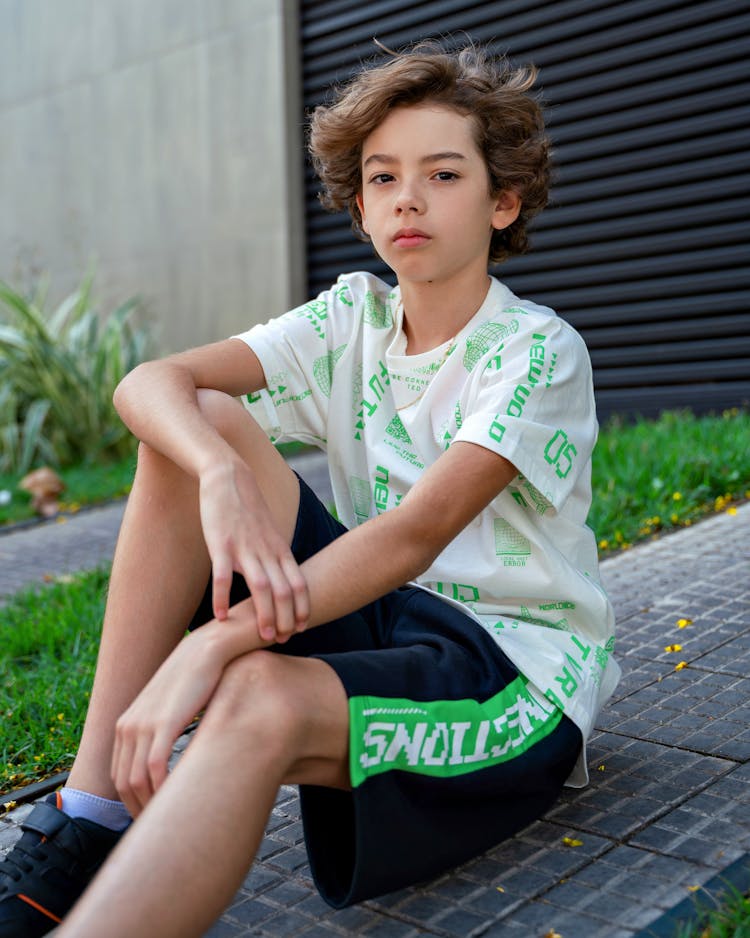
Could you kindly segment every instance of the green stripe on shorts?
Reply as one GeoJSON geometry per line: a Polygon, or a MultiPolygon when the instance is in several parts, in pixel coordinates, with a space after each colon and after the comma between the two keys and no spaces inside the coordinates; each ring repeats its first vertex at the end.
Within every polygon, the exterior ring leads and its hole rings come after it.
{"type": "Polygon", "coordinates": [[[357,787],[369,777],[393,769],[440,777],[451,777],[475,771],[516,758],[553,731],[562,717],[562,712],[538,692],[532,695],[524,676],[519,676],[498,694],[482,703],[471,699],[427,701],[367,696],[352,697],[349,701],[350,725],[350,771],[352,787],[357,787]]]}

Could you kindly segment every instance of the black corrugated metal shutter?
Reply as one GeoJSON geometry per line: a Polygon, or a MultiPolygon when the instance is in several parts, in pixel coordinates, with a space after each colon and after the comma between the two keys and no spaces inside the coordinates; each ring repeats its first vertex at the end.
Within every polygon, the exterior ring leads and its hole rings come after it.
{"type": "MultiPolygon", "coordinates": [[[[600,417],[616,411],[652,415],[665,408],[690,406],[696,413],[750,402],[750,360],[748,235],[750,59],[750,6],[737,0],[580,0],[477,2],[378,0],[300,0],[305,109],[324,100],[330,83],[347,77],[355,66],[374,52],[373,35],[392,48],[420,38],[450,36],[459,45],[462,32],[507,53],[519,63],[533,62],[540,68],[558,169],[551,204],[535,223],[532,253],[505,263],[498,273],[516,293],[553,307],[581,331],[591,352],[600,417]]],[[[328,286],[341,271],[366,268],[393,282],[393,275],[350,232],[348,217],[326,215],[317,202],[315,181],[308,169],[307,237],[311,295],[328,286]]]]}

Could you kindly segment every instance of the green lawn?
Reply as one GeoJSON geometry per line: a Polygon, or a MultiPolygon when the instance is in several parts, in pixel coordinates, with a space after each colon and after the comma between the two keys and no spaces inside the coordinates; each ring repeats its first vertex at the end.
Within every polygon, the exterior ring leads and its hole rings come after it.
{"type": "MultiPolygon", "coordinates": [[[[39,590],[20,593],[0,611],[0,708],[3,730],[0,742],[0,793],[66,769],[75,749],[85,711],[107,581],[106,570],[68,578],[39,590]]],[[[750,413],[734,410],[722,416],[698,418],[685,414],[665,414],[659,421],[631,423],[612,422],[603,427],[593,466],[594,506],[589,520],[597,535],[602,555],[695,521],[706,513],[735,510],[734,503],[750,496],[750,413]]],[[[80,503],[121,495],[128,490],[134,462],[130,459],[102,467],[79,468],[64,474],[69,490],[66,499],[80,503]]]]}

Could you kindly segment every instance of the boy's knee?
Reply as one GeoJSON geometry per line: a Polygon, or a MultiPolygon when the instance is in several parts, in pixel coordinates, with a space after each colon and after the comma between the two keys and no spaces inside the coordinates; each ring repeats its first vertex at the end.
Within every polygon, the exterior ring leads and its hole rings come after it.
{"type": "Polygon", "coordinates": [[[216,720],[219,725],[225,728],[232,726],[256,739],[260,737],[264,739],[264,745],[279,742],[286,746],[299,731],[301,719],[295,708],[294,699],[283,671],[283,659],[271,651],[257,650],[238,657],[226,667],[209,706],[206,716],[216,720]]]}

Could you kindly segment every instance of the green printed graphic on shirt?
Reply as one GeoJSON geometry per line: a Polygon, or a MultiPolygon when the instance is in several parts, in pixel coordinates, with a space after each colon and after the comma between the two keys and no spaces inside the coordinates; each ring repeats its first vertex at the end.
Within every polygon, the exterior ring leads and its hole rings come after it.
{"type": "Polygon", "coordinates": [[[529,540],[504,519],[497,517],[494,521],[495,550],[498,557],[503,557],[504,566],[525,566],[527,559],[531,554],[531,545],[529,540]]]}
{"type": "Polygon", "coordinates": [[[559,610],[572,610],[576,608],[576,604],[574,602],[566,600],[557,600],[544,603],[540,603],[538,608],[542,611],[559,610]]]}
{"type": "MultiPolygon", "coordinates": [[[[440,429],[440,436],[439,441],[443,441],[442,442],[446,451],[449,447],[454,435],[451,432],[451,419],[444,421],[440,429]]],[[[463,422],[460,401],[456,401],[453,414],[453,421],[455,424],[456,432],[461,429],[463,422]]]]}
{"type": "Polygon", "coordinates": [[[354,302],[351,296],[349,285],[344,282],[336,286],[335,293],[336,297],[346,306],[353,307],[354,302]]]}
{"type": "Polygon", "coordinates": [[[370,418],[376,413],[385,393],[385,387],[390,384],[390,376],[384,363],[380,359],[378,362],[379,372],[374,373],[368,378],[366,388],[363,383],[363,396],[359,403],[359,408],[356,413],[354,432],[355,439],[360,440],[362,431],[365,425],[365,420],[370,418]]]}
{"type": "Polygon", "coordinates": [[[499,414],[497,414],[492,420],[488,429],[488,436],[497,443],[501,442],[506,431],[506,427],[498,420],[499,414]]]}
{"type": "Polygon", "coordinates": [[[320,390],[326,397],[330,397],[334,367],[343,354],[346,349],[345,344],[316,359],[313,364],[313,374],[320,390]]]}
{"type": "Polygon", "coordinates": [[[546,445],[544,451],[544,458],[547,463],[554,467],[556,475],[562,479],[567,477],[578,455],[575,445],[570,442],[566,433],[561,429],[555,432],[546,445]]]}
{"type": "Polygon", "coordinates": [[[351,476],[349,479],[349,488],[352,505],[358,525],[369,519],[371,502],[371,489],[368,481],[357,477],[351,476]]]}
{"type": "Polygon", "coordinates": [[[523,621],[528,623],[542,626],[564,631],[570,631],[570,627],[568,619],[564,617],[556,620],[545,619],[538,616],[534,616],[526,606],[521,606],[519,612],[518,618],[523,621]]]}
{"type": "Polygon", "coordinates": [[[564,658],[564,664],[544,692],[545,696],[561,709],[565,706],[565,702],[571,700],[585,683],[590,680],[599,687],[609,660],[609,654],[606,648],[594,643],[587,643],[572,632],[569,636],[570,643],[564,658]]]}
{"type": "Polygon", "coordinates": [[[389,308],[384,301],[371,291],[367,291],[365,295],[364,304],[364,322],[373,327],[379,329],[388,328],[392,325],[393,321],[389,308]]]}
{"type": "Polygon", "coordinates": [[[378,465],[375,470],[373,491],[373,495],[376,511],[381,513],[387,510],[390,491],[389,485],[390,473],[387,467],[378,465]]]}
{"type": "Polygon", "coordinates": [[[534,333],[532,337],[533,340],[529,350],[529,358],[528,381],[532,387],[538,383],[541,377],[545,363],[545,346],[546,336],[542,334],[534,333]]]}
{"type": "Polygon", "coordinates": [[[307,388],[294,394],[288,386],[289,377],[287,373],[282,371],[273,375],[268,379],[267,386],[267,391],[275,407],[280,407],[284,405],[304,400],[312,395],[312,390],[307,388]]]}
{"type": "Polygon", "coordinates": [[[411,445],[412,441],[398,414],[396,414],[386,427],[385,430],[386,434],[406,444],[411,445]]]}
{"type": "Polygon", "coordinates": [[[323,323],[327,318],[327,303],[323,300],[312,300],[297,310],[297,315],[302,318],[306,318],[310,323],[320,339],[325,339],[325,332],[323,323]]]}
{"type": "Polygon", "coordinates": [[[477,586],[468,584],[452,583],[448,583],[437,581],[435,585],[436,592],[442,595],[449,596],[454,600],[461,602],[467,605],[472,606],[478,602],[480,598],[480,592],[477,586]]]}
{"type": "Polygon", "coordinates": [[[363,365],[359,361],[353,370],[352,377],[352,410],[355,414],[359,409],[362,396],[363,380],[363,365]]]}
{"type": "MultiPolygon", "coordinates": [[[[471,371],[476,366],[477,362],[495,346],[502,343],[508,336],[517,332],[519,327],[518,320],[512,320],[508,325],[495,322],[484,323],[468,336],[466,340],[466,348],[463,359],[463,364],[467,371],[471,371]]],[[[500,368],[498,349],[498,361],[494,366],[500,368]]]]}
{"type": "Polygon", "coordinates": [[[545,387],[550,387],[553,381],[554,377],[554,371],[556,366],[557,360],[557,353],[553,352],[550,357],[550,362],[545,381],[545,387]]]}
{"type": "Polygon", "coordinates": [[[521,507],[527,508],[535,510],[538,515],[543,516],[549,507],[549,504],[534,486],[520,474],[516,480],[508,487],[508,491],[511,496],[521,507]]]}
{"type": "Polygon", "coordinates": [[[529,359],[528,382],[532,388],[540,382],[545,371],[544,377],[545,387],[550,387],[553,380],[555,367],[557,362],[557,353],[548,351],[545,346],[547,337],[542,334],[534,333],[532,337],[533,340],[529,352],[529,359]]]}
{"type": "Polygon", "coordinates": [[[525,678],[519,676],[495,696],[483,702],[470,699],[419,701],[403,698],[373,697],[352,697],[349,701],[350,725],[350,773],[352,786],[356,788],[372,776],[393,770],[444,778],[453,777],[498,765],[518,757],[554,731],[563,714],[542,697],[531,692],[525,678]]]}

